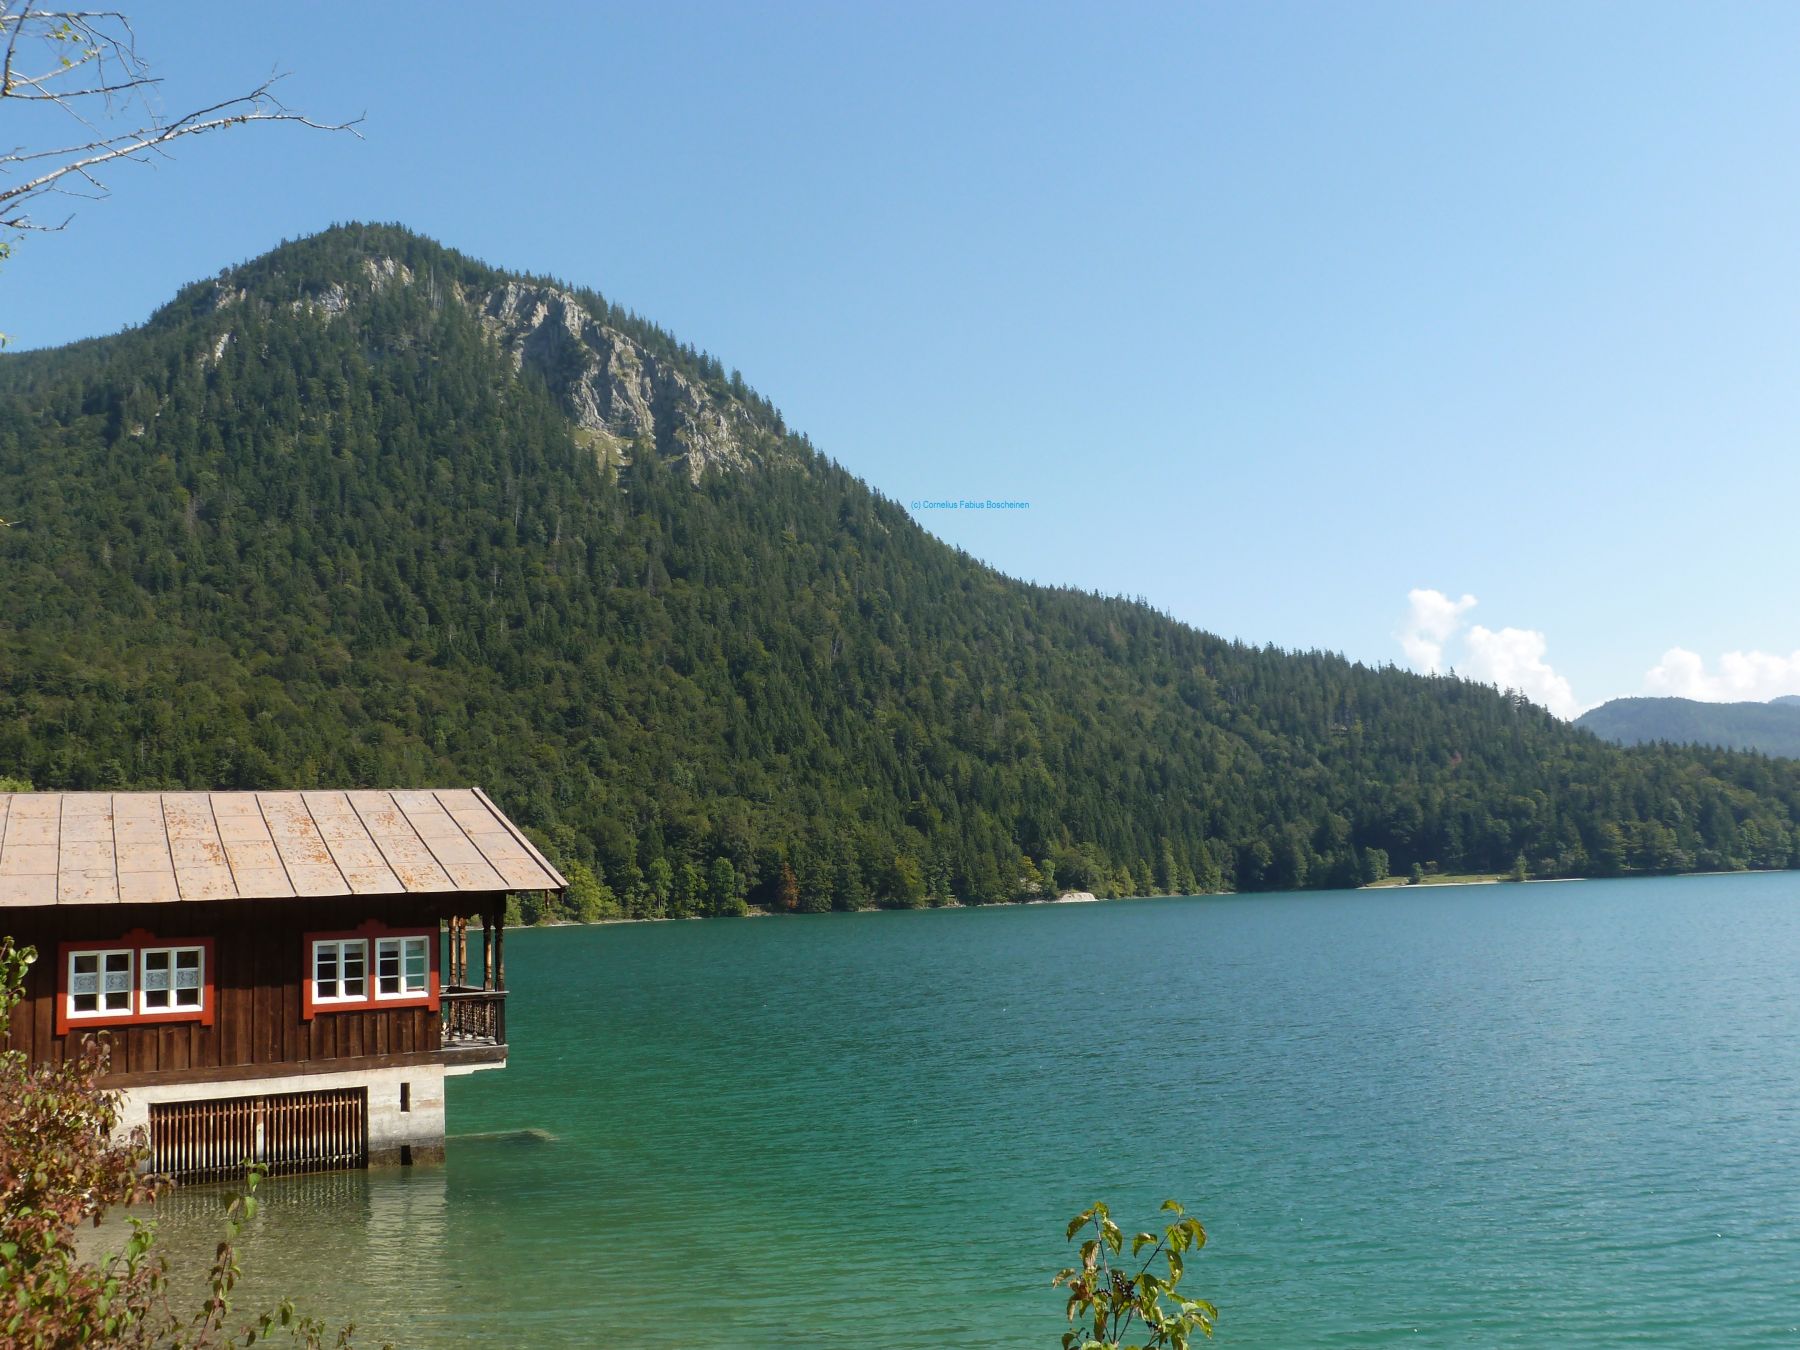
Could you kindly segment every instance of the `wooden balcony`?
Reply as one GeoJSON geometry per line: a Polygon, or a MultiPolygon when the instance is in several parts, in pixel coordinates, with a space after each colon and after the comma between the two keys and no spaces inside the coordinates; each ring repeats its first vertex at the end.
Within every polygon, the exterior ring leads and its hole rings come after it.
{"type": "Polygon", "coordinates": [[[507,1054],[505,1011],[506,990],[486,989],[451,984],[440,994],[444,1062],[451,1068],[463,1067],[468,1069],[504,1066],[507,1054]]]}

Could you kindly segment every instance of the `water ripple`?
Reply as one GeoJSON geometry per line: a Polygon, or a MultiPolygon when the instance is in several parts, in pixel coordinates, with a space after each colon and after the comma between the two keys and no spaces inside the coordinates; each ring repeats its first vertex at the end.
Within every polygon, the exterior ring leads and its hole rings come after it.
{"type": "MultiPolygon", "coordinates": [[[[1772,875],[1427,892],[1394,891],[528,932],[510,940],[512,1067],[452,1083],[446,1170],[272,1183],[249,1253],[251,1301],[277,1286],[402,1344],[852,1348],[1053,1346],[1060,1324],[1047,1276],[1062,1262],[1061,1220],[1099,1195],[1144,1219],[1170,1193],[1194,1205],[1215,1239],[1190,1279],[1223,1306],[1221,1347],[1794,1345],[1800,1248],[1799,877],[1772,875]]],[[[165,1208],[172,1241],[203,1251],[212,1229],[204,1191],[165,1208]]]]}

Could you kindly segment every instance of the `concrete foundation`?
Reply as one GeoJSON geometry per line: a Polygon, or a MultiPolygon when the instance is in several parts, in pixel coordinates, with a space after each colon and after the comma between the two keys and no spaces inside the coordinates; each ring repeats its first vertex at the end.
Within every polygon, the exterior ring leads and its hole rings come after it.
{"type": "Polygon", "coordinates": [[[369,1166],[440,1164],[444,1159],[446,1069],[441,1063],[347,1072],[232,1079],[224,1082],[170,1084],[123,1089],[119,1126],[123,1133],[140,1127],[148,1133],[150,1106],[161,1103],[215,1101],[236,1098],[359,1088],[367,1088],[366,1124],[369,1166]]]}

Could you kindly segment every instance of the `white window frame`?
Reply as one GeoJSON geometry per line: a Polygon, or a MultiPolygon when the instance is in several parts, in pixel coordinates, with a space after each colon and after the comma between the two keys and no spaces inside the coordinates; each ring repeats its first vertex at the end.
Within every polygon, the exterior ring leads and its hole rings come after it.
{"type": "Polygon", "coordinates": [[[137,978],[137,1006],[140,1014],[154,1018],[171,1014],[193,1014],[205,1011],[207,975],[205,947],[192,943],[143,947],[139,951],[137,978]],[[153,990],[147,984],[151,956],[168,956],[170,981],[166,988],[170,1001],[162,1007],[151,1006],[148,999],[153,990]],[[175,980],[180,954],[192,953],[196,958],[195,1002],[185,1005],[176,1000],[180,987],[175,980]]]}
{"type": "Polygon", "coordinates": [[[374,983],[374,998],[378,1001],[412,1000],[428,997],[430,992],[431,956],[430,939],[424,935],[378,937],[375,942],[375,963],[371,973],[374,983]],[[393,951],[399,961],[398,976],[400,987],[395,993],[384,993],[381,989],[381,958],[385,951],[393,951]],[[421,983],[417,989],[406,988],[406,960],[408,949],[415,944],[422,958],[421,983]]]}
{"type": "Polygon", "coordinates": [[[131,947],[93,948],[72,949],[68,954],[65,1013],[70,1021],[116,1020],[133,1016],[136,1008],[137,976],[136,949],[131,947]],[[98,982],[96,991],[97,1008],[90,1010],[78,1010],[75,1005],[77,995],[75,961],[85,957],[96,958],[95,976],[98,982]],[[124,1007],[104,1007],[107,992],[105,982],[107,957],[125,956],[128,996],[124,1007]]]}
{"type": "Polygon", "coordinates": [[[367,937],[316,939],[311,944],[309,978],[312,989],[312,1003],[316,1006],[327,1006],[339,1004],[362,1004],[370,1001],[370,983],[374,976],[369,960],[370,952],[367,937]],[[363,992],[348,995],[344,993],[344,953],[353,947],[361,950],[363,992]],[[331,948],[335,952],[337,993],[329,996],[320,995],[318,978],[319,958],[321,949],[331,948]]]}

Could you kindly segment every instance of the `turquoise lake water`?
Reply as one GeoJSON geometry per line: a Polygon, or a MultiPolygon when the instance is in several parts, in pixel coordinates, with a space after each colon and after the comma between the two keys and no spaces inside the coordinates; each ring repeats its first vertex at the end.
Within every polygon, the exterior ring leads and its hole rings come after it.
{"type": "MultiPolygon", "coordinates": [[[[1219,1346],[1789,1346],[1800,1342],[1800,875],[1766,875],[1190,899],[526,931],[509,936],[511,1067],[452,1082],[447,1168],[273,1181],[245,1254],[251,1300],[273,1288],[403,1345],[726,1347],[1055,1347],[1063,1324],[1049,1278],[1065,1259],[1064,1221],[1099,1196],[1130,1226],[1175,1195],[1202,1217],[1213,1239],[1182,1286],[1220,1304],[1219,1346]]],[[[195,1188],[162,1207],[177,1251],[212,1241],[214,1195],[195,1188]]]]}

